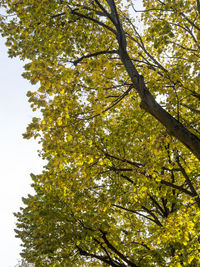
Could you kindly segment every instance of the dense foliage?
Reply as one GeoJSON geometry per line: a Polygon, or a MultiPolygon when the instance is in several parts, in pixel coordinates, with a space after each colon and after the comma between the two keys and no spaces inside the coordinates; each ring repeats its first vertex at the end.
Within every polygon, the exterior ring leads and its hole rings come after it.
{"type": "Polygon", "coordinates": [[[199,186],[200,132],[199,124],[200,78],[199,72],[200,62],[200,0],[143,0],[143,10],[136,10],[135,1],[109,0],[1,0],[1,7],[8,13],[1,16],[1,34],[6,37],[10,57],[18,56],[23,60],[28,60],[23,76],[33,84],[38,84],[38,90],[27,94],[33,111],[39,111],[27,128],[25,138],[38,138],[42,146],[40,156],[47,162],[41,175],[32,175],[35,194],[23,199],[25,206],[16,215],[18,220],[16,232],[24,247],[22,255],[27,261],[38,266],[174,266],[199,266],[200,242],[200,190],[199,186]],[[141,21],[135,15],[141,13],[141,21]]]}

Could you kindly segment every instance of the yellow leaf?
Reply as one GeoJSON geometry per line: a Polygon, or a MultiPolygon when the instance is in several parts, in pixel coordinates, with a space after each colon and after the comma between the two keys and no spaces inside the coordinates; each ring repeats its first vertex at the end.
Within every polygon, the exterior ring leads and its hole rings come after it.
{"type": "Polygon", "coordinates": [[[63,164],[60,163],[59,165],[59,169],[63,169],[63,164]]]}
{"type": "Polygon", "coordinates": [[[194,258],[194,255],[190,255],[188,258],[188,263],[190,264],[194,258]]]}
{"type": "Polygon", "coordinates": [[[67,139],[69,142],[72,141],[73,138],[72,135],[68,135],[67,138],[67,139]]]}
{"type": "Polygon", "coordinates": [[[82,166],[84,162],[82,161],[78,161],[77,164],[77,166],[82,166]]]}
{"type": "Polygon", "coordinates": [[[92,158],[90,158],[88,162],[88,164],[89,164],[93,163],[94,159],[92,158]]]}
{"type": "Polygon", "coordinates": [[[60,127],[62,124],[62,119],[60,118],[57,119],[57,123],[60,127]]]}

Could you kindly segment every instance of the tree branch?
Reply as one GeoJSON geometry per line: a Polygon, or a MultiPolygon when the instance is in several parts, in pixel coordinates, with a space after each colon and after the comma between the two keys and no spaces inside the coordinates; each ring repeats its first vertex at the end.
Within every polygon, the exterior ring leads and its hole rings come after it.
{"type": "Polygon", "coordinates": [[[195,0],[197,1],[197,9],[200,16],[200,1],[199,0],[195,0]]]}
{"type": "Polygon", "coordinates": [[[118,54],[118,51],[116,50],[109,50],[111,51],[107,50],[103,50],[105,51],[101,51],[93,53],[88,54],[81,57],[73,62],[73,63],[75,66],[83,60],[83,59],[88,58],[94,57],[99,55],[112,54],[118,54]]]}
{"type": "Polygon", "coordinates": [[[126,40],[124,32],[121,23],[120,25],[118,14],[117,14],[115,5],[113,0],[107,1],[113,9],[118,20],[117,20],[119,25],[115,28],[117,28],[118,35],[119,54],[122,62],[135,88],[141,99],[141,107],[155,118],[167,129],[170,134],[175,137],[180,141],[200,160],[200,142],[199,138],[188,130],[177,120],[172,116],[158,104],[153,96],[145,84],[143,76],[139,74],[130,57],[126,49],[126,40]],[[119,35],[123,40],[119,39],[119,35]]]}
{"type": "Polygon", "coordinates": [[[109,248],[115,253],[125,262],[130,266],[137,267],[138,267],[138,266],[129,260],[120,252],[109,242],[106,236],[106,233],[104,231],[100,230],[101,234],[102,232],[102,237],[104,241],[108,247],[109,248]]]}
{"type": "Polygon", "coordinates": [[[113,19],[112,18],[111,14],[109,14],[106,10],[101,4],[98,0],[94,0],[94,1],[102,11],[105,15],[106,16],[114,23],[113,19]]]}
{"type": "Polygon", "coordinates": [[[163,218],[164,217],[165,218],[166,217],[165,214],[166,216],[165,212],[158,202],[156,201],[152,195],[148,194],[150,198],[155,205],[160,211],[163,218]]]}
{"type": "Polygon", "coordinates": [[[149,217],[137,211],[126,208],[119,205],[114,204],[111,206],[114,206],[118,208],[122,209],[126,211],[131,212],[147,219],[155,223],[160,226],[162,226],[162,225],[158,219],[155,215],[155,214],[145,207],[143,205],[142,207],[145,211],[146,212],[151,215],[154,219],[152,219],[149,217]]]}
{"type": "Polygon", "coordinates": [[[193,196],[193,193],[190,191],[186,189],[185,189],[181,186],[176,185],[173,183],[163,180],[161,180],[161,184],[163,184],[178,190],[190,196],[193,196]]]}
{"type": "Polygon", "coordinates": [[[119,157],[114,156],[107,153],[105,153],[105,156],[111,158],[124,162],[136,167],[142,167],[143,165],[141,163],[129,161],[129,160],[119,158],[119,157]]]}
{"type": "Polygon", "coordinates": [[[183,106],[187,108],[196,113],[200,114],[200,110],[195,109],[185,104],[180,104],[183,106]]]}
{"type": "MultiPolygon", "coordinates": [[[[118,265],[117,265],[109,260],[108,260],[109,258],[105,256],[101,256],[91,253],[88,252],[82,249],[80,246],[76,245],[76,247],[78,250],[80,254],[80,255],[84,256],[88,256],[92,258],[95,258],[108,264],[108,265],[116,267],[120,265],[118,265]]],[[[125,267],[125,265],[121,265],[121,266],[125,267]]]]}
{"type": "Polygon", "coordinates": [[[185,179],[187,184],[189,187],[193,195],[193,197],[196,197],[196,201],[199,207],[200,207],[200,199],[198,194],[194,187],[192,182],[187,174],[185,170],[182,166],[179,159],[179,155],[176,159],[178,164],[185,179]]]}
{"type": "Polygon", "coordinates": [[[73,14],[86,19],[94,22],[103,27],[107,29],[116,35],[117,32],[113,29],[102,22],[95,19],[84,14],[82,14],[78,12],[75,10],[71,10],[72,14],[73,14]]]}

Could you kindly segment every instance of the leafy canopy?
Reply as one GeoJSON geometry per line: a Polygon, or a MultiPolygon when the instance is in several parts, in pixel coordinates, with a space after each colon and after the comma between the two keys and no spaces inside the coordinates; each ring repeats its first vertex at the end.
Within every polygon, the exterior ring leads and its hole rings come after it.
{"type": "Polygon", "coordinates": [[[16,215],[18,220],[16,232],[23,244],[22,256],[29,262],[39,266],[195,266],[199,266],[200,194],[199,184],[200,134],[199,122],[200,78],[199,72],[200,62],[200,2],[192,0],[143,0],[143,10],[136,10],[134,1],[110,0],[11,0],[2,0],[0,6],[8,13],[1,16],[1,34],[7,37],[10,58],[18,56],[23,60],[28,60],[23,77],[38,85],[38,89],[27,93],[33,111],[39,111],[27,128],[24,138],[38,138],[42,146],[40,156],[47,162],[41,175],[32,174],[34,194],[22,199],[25,205],[16,215]],[[141,20],[136,17],[141,13],[141,20]]]}

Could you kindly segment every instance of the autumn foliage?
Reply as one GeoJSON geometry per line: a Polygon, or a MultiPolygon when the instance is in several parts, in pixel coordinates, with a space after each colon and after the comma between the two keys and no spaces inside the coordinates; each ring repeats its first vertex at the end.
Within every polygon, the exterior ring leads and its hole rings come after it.
{"type": "Polygon", "coordinates": [[[0,17],[1,34],[7,37],[10,58],[18,56],[23,60],[27,60],[23,76],[39,89],[27,93],[33,111],[39,111],[27,128],[24,138],[37,138],[42,146],[40,155],[47,163],[40,175],[32,174],[34,194],[22,199],[25,205],[16,215],[18,222],[16,228],[17,237],[21,238],[24,248],[22,254],[26,261],[39,266],[133,266],[137,267],[164,266],[200,266],[200,163],[200,129],[199,125],[200,111],[200,0],[143,0],[140,11],[134,1],[110,0],[3,0],[0,5],[7,14],[0,17]]]}

